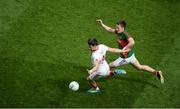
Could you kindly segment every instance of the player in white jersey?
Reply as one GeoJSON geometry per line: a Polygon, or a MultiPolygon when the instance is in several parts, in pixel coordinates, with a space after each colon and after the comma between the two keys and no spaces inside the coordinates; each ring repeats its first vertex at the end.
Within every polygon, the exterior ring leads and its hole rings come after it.
{"type": "Polygon", "coordinates": [[[89,77],[88,75],[87,79],[90,83],[92,87],[88,92],[93,93],[99,92],[100,90],[95,81],[95,80],[99,78],[104,77],[110,76],[111,72],[110,71],[109,65],[107,63],[105,59],[106,55],[107,50],[108,51],[114,53],[121,53],[126,52],[124,49],[124,51],[120,49],[112,48],[108,47],[105,45],[101,44],[99,45],[96,39],[92,38],[93,39],[89,39],[88,42],[89,47],[92,52],[91,59],[93,67],[91,70],[87,70],[89,74],[89,77]]]}

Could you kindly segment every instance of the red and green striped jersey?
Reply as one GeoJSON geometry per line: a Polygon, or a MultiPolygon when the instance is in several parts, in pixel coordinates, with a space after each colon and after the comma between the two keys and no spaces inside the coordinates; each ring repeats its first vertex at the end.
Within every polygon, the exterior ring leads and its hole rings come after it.
{"type": "MultiPolygon", "coordinates": [[[[118,44],[118,48],[121,49],[123,49],[126,45],[127,47],[128,41],[128,37],[129,37],[127,32],[123,32],[119,33],[116,32],[116,33],[118,37],[117,38],[118,44]]],[[[121,54],[122,59],[123,58],[127,58],[131,56],[132,54],[133,56],[134,51],[132,47],[131,50],[127,53],[125,53],[121,54]]]]}

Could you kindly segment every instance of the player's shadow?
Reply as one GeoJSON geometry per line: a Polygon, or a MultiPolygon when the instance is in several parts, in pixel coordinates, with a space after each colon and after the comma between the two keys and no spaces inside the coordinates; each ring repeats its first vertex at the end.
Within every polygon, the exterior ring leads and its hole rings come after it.
{"type": "MultiPolygon", "coordinates": [[[[147,81],[142,81],[144,80],[134,78],[128,77],[124,75],[125,76],[119,76],[114,78],[114,79],[119,79],[122,81],[126,81],[136,83],[147,85],[148,85],[154,88],[158,88],[158,86],[154,84],[147,81]]],[[[110,79],[113,79],[113,78],[112,76],[110,79]]],[[[104,81],[104,80],[103,79],[103,81],[104,81]]],[[[158,80],[158,82],[159,82],[159,81],[158,80]]]]}
{"type": "Polygon", "coordinates": [[[80,85],[79,93],[80,92],[84,93],[87,92],[87,90],[91,88],[90,84],[88,82],[85,78],[80,79],[82,80],[78,80],[80,85]]]}
{"type": "MultiPolygon", "coordinates": [[[[158,88],[158,86],[154,84],[147,81],[145,81],[138,79],[126,77],[120,77],[121,80],[133,82],[143,84],[148,85],[154,88],[158,88]]],[[[159,82],[159,81],[158,80],[158,82],[159,82]]]]}

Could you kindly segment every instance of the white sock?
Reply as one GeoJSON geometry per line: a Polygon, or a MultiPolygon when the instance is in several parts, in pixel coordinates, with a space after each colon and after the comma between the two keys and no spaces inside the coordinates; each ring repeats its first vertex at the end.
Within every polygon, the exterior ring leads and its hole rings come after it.
{"type": "Polygon", "coordinates": [[[96,90],[100,90],[99,87],[96,87],[96,90]]]}

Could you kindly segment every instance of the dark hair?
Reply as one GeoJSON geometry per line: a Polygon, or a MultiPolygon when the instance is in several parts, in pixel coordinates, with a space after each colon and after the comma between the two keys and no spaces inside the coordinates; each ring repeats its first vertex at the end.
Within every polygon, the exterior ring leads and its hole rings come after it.
{"type": "Polygon", "coordinates": [[[125,28],[126,27],[126,23],[125,20],[121,20],[119,21],[115,24],[120,25],[125,28]]]}
{"type": "Polygon", "coordinates": [[[88,41],[88,45],[92,45],[93,46],[98,45],[98,41],[94,38],[89,38],[88,41]]]}

